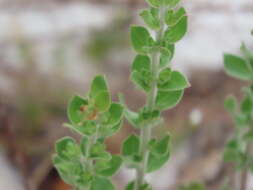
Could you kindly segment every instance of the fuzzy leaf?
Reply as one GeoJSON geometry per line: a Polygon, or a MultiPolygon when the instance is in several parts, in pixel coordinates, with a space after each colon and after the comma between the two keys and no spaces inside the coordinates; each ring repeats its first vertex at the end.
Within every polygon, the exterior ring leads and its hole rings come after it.
{"type": "Polygon", "coordinates": [[[131,29],[131,39],[133,46],[135,50],[136,51],[141,54],[145,54],[149,52],[150,46],[151,48],[154,42],[154,41],[150,35],[147,29],[143,27],[139,26],[132,26],[131,29]]]}
{"type": "Polygon", "coordinates": [[[245,114],[250,114],[252,111],[253,105],[250,97],[246,96],[243,100],[241,104],[241,111],[245,114]]]}
{"type": "Polygon", "coordinates": [[[164,4],[165,5],[169,6],[171,8],[175,7],[180,1],[181,0],[162,0],[164,4]]]}
{"type": "Polygon", "coordinates": [[[180,91],[158,91],[158,94],[156,100],[156,105],[157,109],[162,110],[169,109],[177,105],[181,99],[183,95],[183,90],[178,90],[180,91]]]}
{"type": "Polygon", "coordinates": [[[104,112],[108,110],[110,106],[111,102],[111,98],[109,92],[107,91],[101,91],[95,98],[94,102],[95,104],[95,108],[100,112],[104,112]]]}
{"type": "Polygon", "coordinates": [[[99,75],[95,77],[92,82],[89,95],[90,98],[94,98],[99,94],[102,92],[107,91],[108,91],[108,89],[106,81],[104,76],[100,75],[99,75]]]}
{"type": "Polygon", "coordinates": [[[133,71],[131,74],[131,79],[135,84],[137,87],[138,88],[145,91],[145,92],[149,92],[151,88],[151,76],[152,78],[151,72],[143,69],[142,72],[133,71]]]}
{"type": "Polygon", "coordinates": [[[153,7],[157,7],[158,8],[159,7],[161,3],[160,0],[146,0],[149,4],[149,5],[153,7]]]}
{"type": "Polygon", "coordinates": [[[53,161],[54,165],[56,168],[61,177],[67,184],[75,186],[79,186],[79,185],[83,187],[88,184],[91,180],[91,177],[89,173],[85,172],[82,171],[82,167],[80,163],[75,161],[76,162],[72,162],[61,159],[59,156],[55,155],[54,154],[53,161]],[[78,179],[82,178],[81,179],[83,180],[76,180],[78,179]]]}
{"type": "Polygon", "coordinates": [[[114,186],[113,185],[109,179],[102,177],[94,177],[91,184],[90,190],[115,190],[114,186]]]}
{"type": "MultiPolygon", "coordinates": [[[[162,80],[163,84],[162,82],[159,86],[159,89],[165,91],[169,91],[182,90],[189,87],[190,85],[188,81],[185,77],[184,75],[177,71],[173,71],[172,73],[167,72],[167,73],[162,72],[163,78],[164,78],[166,77],[164,76],[165,74],[169,75],[167,77],[169,80],[167,80],[167,82],[165,79],[162,80]],[[166,82],[164,82],[165,80],[166,82]]],[[[161,79],[161,76],[160,77],[161,79]]]]}
{"type": "Polygon", "coordinates": [[[163,138],[158,141],[153,144],[155,145],[153,145],[151,150],[152,154],[159,156],[157,157],[167,154],[169,151],[169,147],[170,137],[169,135],[165,135],[163,138]]]}
{"type": "Polygon", "coordinates": [[[114,126],[120,122],[122,118],[124,109],[122,105],[117,103],[112,103],[108,111],[108,112],[105,113],[106,121],[104,124],[107,125],[114,126]]]}
{"type": "Polygon", "coordinates": [[[128,137],[123,143],[122,150],[122,154],[125,156],[132,156],[138,154],[139,150],[140,142],[139,138],[135,135],[132,135],[128,137]]]}
{"type": "Polygon", "coordinates": [[[149,155],[147,167],[147,172],[150,173],[148,172],[153,172],[159,169],[168,161],[170,154],[169,152],[166,154],[158,157],[157,155],[150,153],[149,155]]]}
{"type": "Polygon", "coordinates": [[[151,67],[151,62],[149,57],[145,55],[137,55],[134,60],[132,66],[132,71],[136,71],[140,73],[143,71],[141,70],[145,70],[149,71],[151,67]]]}
{"type": "Polygon", "coordinates": [[[107,160],[111,159],[111,157],[110,153],[106,152],[105,147],[105,145],[99,142],[98,142],[92,146],[90,152],[90,157],[96,159],[103,159],[107,160]]]}
{"type": "Polygon", "coordinates": [[[135,112],[132,111],[126,108],[125,107],[124,115],[127,120],[133,127],[138,128],[140,127],[140,120],[139,113],[135,112]]]}
{"type": "MultiPolygon", "coordinates": [[[[139,189],[140,190],[152,190],[152,187],[148,184],[146,183],[142,185],[139,189]]],[[[133,181],[128,184],[127,185],[125,189],[126,190],[134,190],[135,181],[133,181]]]]}
{"type": "Polygon", "coordinates": [[[56,151],[60,158],[67,160],[78,159],[78,158],[80,155],[80,151],[78,146],[73,138],[69,137],[65,137],[63,138],[58,140],[56,143],[55,147],[56,151]]]}
{"type": "Polygon", "coordinates": [[[152,29],[157,30],[160,28],[160,23],[158,19],[159,18],[154,17],[154,16],[151,11],[152,10],[143,10],[140,14],[140,15],[143,19],[146,24],[152,29]]]}
{"type": "Polygon", "coordinates": [[[176,25],[182,18],[182,17],[186,16],[186,12],[184,8],[181,7],[181,8],[175,11],[174,10],[170,10],[167,12],[165,20],[167,25],[171,27],[172,26],[176,25]]]}
{"type": "Polygon", "coordinates": [[[108,161],[102,161],[105,163],[106,167],[107,168],[100,170],[98,167],[98,174],[103,176],[108,177],[112,176],[117,172],[120,167],[122,163],[122,160],[120,156],[114,155],[113,155],[111,159],[108,161]]]}
{"type": "Polygon", "coordinates": [[[187,28],[187,17],[185,16],[183,17],[182,17],[180,21],[178,23],[171,27],[166,30],[165,35],[165,40],[172,44],[182,39],[185,34],[186,34],[187,28]]]}
{"type": "Polygon", "coordinates": [[[224,102],[224,106],[227,111],[234,113],[236,110],[237,105],[236,104],[236,100],[234,96],[228,96],[224,102]]]}
{"type": "Polygon", "coordinates": [[[162,68],[166,67],[167,66],[168,66],[172,59],[174,54],[174,44],[170,44],[165,42],[165,45],[163,47],[167,49],[167,51],[171,52],[169,54],[167,53],[161,52],[160,61],[159,67],[162,68]]]}
{"type": "Polygon", "coordinates": [[[224,65],[226,73],[229,75],[242,80],[250,80],[252,77],[252,75],[245,61],[245,60],[240,57],[230,54],[224,54],[224,65]]]}
{"type": "Polygon", "coordinates": [[[71,123],[76,124],[77,124],[83,119],[84,115],[85,114],[81,111],[81,107],[84,106],[88,105],[88,101],[85,99],[79,96],[74,96],[69,103],[68,106],[67,112],[68,118],[71,122],[71,123]]]}
{"type": "Polygon", "coordinates": [[[99,128],[99,132],[101,136],[106,137],[111,136],[119,131],[122,125],[122,122],[120,122],[112,126],[110,125],[108,126],[104,126],[99,128]]]}
{"type": "Polygon", "coordinates": [[[89,142],[89,139],[85,136],[83,136],[80,144],[80,148],[83,155],[86,156],[87,147],[89,142]]]}
{"type": "Polygon", "coordinates": [[[81,135],[87,135],[89,136],[95,133],[96,131],[96,123],[93,121],[85,121],[82,125],[78,125],[74,126],[70,124],[64,124],[64,126],[80,134],[81,135]]]}
{"type": "Polygon", "coordinates": [[[248,62],[252,69],[253,67],[253,53],[248,49],[244,43],[242,44],[240,49],[244,57],[248,62]]]}

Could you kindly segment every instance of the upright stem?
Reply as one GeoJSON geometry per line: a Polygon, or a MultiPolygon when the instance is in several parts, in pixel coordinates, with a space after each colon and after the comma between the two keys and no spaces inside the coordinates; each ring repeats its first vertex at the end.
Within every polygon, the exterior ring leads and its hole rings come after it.
{"type": "MultiPolygon", "coordinates": [[[[136,177],[135,190],[139,190],[142,184],[143,185],[145,181],[145,174],[149,155],[148,144],[151,138],[152,126],[148,125],[141,128],[140,135],[141,144],[140,145],[140,154],[143,159],[139,166],[136,170],[136,177]]],[[[151,89],[147,97],[147,107],[148,111],[153,111],[154,109],[157,93],[157,81],[159,72],[160,52],[158,51],[154,51],[151,56],[152,66],[151,70],[152,74],[152,80],[151,89]]],[[[160,10],[160,21],[161,27],[159,31],[156,31],[156,42],[160,42],[164,32],[165,25],[164,21],[165,13],[166,10],[165,7],[161,7],[160,10]]]]}
{"type": "MultiPolygon", "coordinates": [[[[248,174],[249,170],[248,172],[248,166],[247,166],[242,170],[241,174],[240,183],[241,181],[240,186],[240,190],[246,190],[247,188],[248,174]]],[[[246,152],[247,156],[249,154],[251,154],[252,144],[250,143],[248,143],[246,148],[246,152]]]]}

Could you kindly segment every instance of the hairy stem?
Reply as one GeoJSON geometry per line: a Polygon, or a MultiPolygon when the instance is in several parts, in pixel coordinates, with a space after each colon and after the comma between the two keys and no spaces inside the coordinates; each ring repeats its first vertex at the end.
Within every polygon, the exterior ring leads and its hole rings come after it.
{"type": "MultiPolygon", "coordinates": [[[[142,128],[140,132],[140,137],[141,141],[140,148],[140,154],[142,158],[142,161],[139,166],[136,170],[136,175],[135,190],[139,190],[142,184],[143,185],[145,181],[145,175],[148,159],[149,154],[148,145],[149,140],[150,142],[152,129],[153,126],[150,125],[142,127],[142,128]]],[[[151,56],[152,66],[151,70],[152,74],[152,82],[151,89],[148,95],[147,100],[147,105],[148,111],[153,111],[154,109],[157,93],[157,82],[159,71],[160,53],[159,51],[155,51],[151,56]]],[[[160,21],[161,27],[159,31],[156,31],[156,41],[159,42],[161,41],[164,31],[165,24],[164,21],[165,13],[166,9],[162,6],[160,9],[160,21]]]]}
{"type": "MultiPolygon", "coordinates": [[[[249,173],[248,168],[250,167],[246,166],[242,171],[241,174],[240,183],[241,181],[240,186],[240,190],[246,190],[247,188],[248,177],[249,173]]],[[[250,143],[248,143],[246,149],[246,154],[248,154],[246,155],[251,154],[252,144],[250,143]]]]}

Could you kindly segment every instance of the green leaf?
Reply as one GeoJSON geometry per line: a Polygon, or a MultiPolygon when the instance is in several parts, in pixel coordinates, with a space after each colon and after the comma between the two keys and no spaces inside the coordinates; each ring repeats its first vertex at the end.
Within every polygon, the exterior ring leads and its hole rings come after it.
{"type": "Polygon", "coordinates": [[[71,185],[75,185],[77,184],[77,180],[76,179],[78,178],[82,171],[82,167],[79,162],[71,162],[64,160],[60,157],[58,155],[54,155],[53,159],[53,163],[57,170],[62,180],[63,179],[67,184],[71,185]]]}
{"type": "Polygon", "coordinates": [[[147,171],[148,173],[153,172],[159,169],[168,161],[170,155],[169,151],[167,154],[159,156],[159,157],[156,155],[152,153],[149,154],[148,162],[147,167],[147,171]]]}
{"type": "Polygon", "coordinates": [[[113,126],[103,126],[99,128],[99,134],[103,137],[111,136],[119,131],[122,125],[122,122],[120,122],[118,123],[113,126]]]}
{"type": "Polygon", "coordinates": [[[57,153],[60,157],[61,158],[67,160],[78,159],[80,155],[80,151],[78,146],[73,138],[69,137],[65,137],[61,139],[59,139],[56,143],[55,148],[57,153]]]}
{"type": "Polygon", "coordinates": [[[83,136],[81,140],[80,147],[81,151],[84,156],[88,156],[86,155],[87,149],[87,148],[89,141],[88,137],[84,136],[83,136]]]}
{"type": "Polygon", "coordinates": [[[146,70],[142,70],[142,72],[133,71],[131,74],[131,79],[137,87],[138,88],[145,91],[145,92],[149,92],[151,88],[151,80],[152,76],[151,72],[146,70]]]}
{"type": "MultiPolygon", "coordinates": [[[[131,181],[133,182],[128,183],[125,189],[126,190],[134,190],[135,181],[131,181]]],[[[139,189],[140,190],[152,190],[152,187],[148,184],[146,183],[142,185],[139,189]]]]}
{"type": "Polygon", "coordinates": [[[253,67],[253,53],[248,49],[244,43],[243,42],[240,49],[244,57],[247,61],[251,67],[252,69],[253,67]]]}
{"type": "Polygon", "coordinates": [[[82,106],[86,106],[88,105],[88,101],[85,99],[79,96],[74,96],[69,103],[67,111],[68,119],[72,122],[70,123],[78,124],[81,120],[82,122],[82,120],[84,116],[84,112],[81,111],[82,106]]]}
{"type": "Polygon", "coordinates": [[[236,104],[236,100],[234,96],[228,96],[225,100],[224,102],[224,106],[227,111],[234,113],[236,110],[237,105],[236,104]]]}
{"type": "Polygon", "coordinates": [[[238,141],[237,139],[231,139],[226,145],[224,153],[224,157],[223,158],[225,162],[238,162],[240,159],[241,146],[238,141]]]}
{"type": "Polygon", "coordinates": [[[147,29],[143,27],[139,26],[132,26],[131,29],[131,38],[133,46],[135,50],[136,51],[141,54],[145,54],[149,52],[150,46],[151,48],[154,43],[154,41],[150,35],[147,29]]]}
{"type": "Polygon", "coordinates": [[[95,102],[95,107],[98,111],[103,112],[107,111],[109,108],[111,103],[111,99],[110,95],[108,91],[102,91],[95,97],[94,104],[95,102]]]}
{"type": "Polygon", "coordinates": [[[135,112],[132,111],[126,108],[125,107],[124,115],[127,120],[133,127],[138,128],[140,127],[140,120],[139,113],[135,112]]]}
{"type": "Polygon", "coordinates": [[[104,118],[106,118],[104,123],[102,124],[107,125],[114,126],[118,124],[121,121],[123,114],[124,109],[122,105],[117,103],[112,103],[108,111],[109,112],[106,112],[104,116],[106,117],[104,118]]]}
{"type": "Polygon", "coordinates": [[[241,109],[242,113],[246,114],[250,114],[252,111],[253,105],[250,97],[246,96],[243,100],[241,104],[241,109]]]}
{"type": "Polygon", "coordinates": [[[175,50],[174,44],[171,44],[164,42],[165,44],[162,46],[165,48],[170,52],[169,54],[167,53],[161,52],[160,61],[159,67],[162,68],[166,67],[167,66],[168,66],[172,59],[174,54],[174,48],[175,50]]]}
{"type": "Polygon", "coordinates": [[[106,179],[108,178],[100,177],[94,177],[91,184],[90,190],[115,190],[114,186],[113,185],[110,180],[106,179]]]}
{"type": "Polygon", "coordinates": [[[185,16],[183,17],[182,17],[180,21],[176,24],[173,26],[168,28],[165,33],[165,40],[172,44],[182,39],[185,34],[186,34],[187,28],[187,17],[185,16]]]}
{"type": "Polygon", "coordinates": [[[102,161],[105,162],[106,168],[101,170],[98,167],[98,174],[103,176],[108,177],[113,176],[119,169],[122,163],[122,160],[120,156],[114,155],[113,155],[111,159],[108,161],[102,161]]]}
{"type": "Polygon", "coordinates": [[[186,16],[186,12],[184,8],[182,6],[181,8],[175,11],[173,10],[169,10],[166,15],[165,20],[167,25],[171,27],[172,26],[176,25],[182,18],[182,17],[186,16]]]}
{"type": "Polygon", "coordinates": [[[89,135],[87,136],[93,135],[96,131],[96,123],[93,121],[85,121],[82,125],[78,125],[74,126],[70,124],[64,124],[65,127],[67,127],[72,130],[80,134],[81,135],[89,135]]]}
{"type": "Polygon", "coordinates": [[[181,0],[163,0],[164,5],[166,5],[170,7],[171,8],[175,7],[180,1],[181,0]]]}
{"type": "Polygon", "coordinates": [[[140,14],[140,15],[143,19],[146,24],[152,29],[154,30],[158,30],[160,27],[160,23],[158,18],[154,17],[154,16],[151,11],[152,10],[143,10],[140,14]]]}
{"type": "Polygon", "coordinates": [[[110,153],[106,152],[105,148],[105,144],[98,142],[96,144],[92,145],[90,152],[90,157],[96,159],[103,159],[107,160],[111,159],[111,157],[110,153]]]}
{"type": "Polygon", "coordinates": [[[133,127],[137,128],[141,127],[138,125],[140,124],[139,121],[139,113],[131,111],[132,110],[128,109],[127,105],[125,103],[124,96],[121,94],[119,94],[120,103],[123,105],[124,105],[124,116],[127,120],[133,127]]]}
{"type": "Polygon", "coordinates": [[[134,60],[132,66],[132,71],[136,71],[140,73],[144,70],[150,71],[151,67],[151,62],[149,56],[143,55],[137,55],[134,60]]]}
{"type": "Polygon", "coordinates": [[[171,79],[171,72],[172,74],[171,68],[168,68],[168,67],[164,69],[159,73],[159,80],[158,81],[159,85],[161,85],[167,82],[171,79]]]}
{"type": "Polygon", "coordinates": [[[181,0],[145,0],[151,5],[149,6],[157,7],[157,8],[161,6],[169,6],[171,8],[175,7],[180,1],[181,0]]]}
{"type": "Polygon", "coordinates": [[[159,77],[160,79],[160,85],[158,86],[159,90],[167,91],[171,91],[182,90],[189,87],[190,85],[188,81],[185,77],[184,75],[177,71],[173,71],[172,73],[166,72],[161,72],[159,77]],[[167,76],[167,81],[166,78],[166,74],[167,76]]]}
{"type": "Polygon", "coordinates": [[[139,153],[140,140],[139,139],[136,135],[130,135],[123,143],[122,150],[122,154],[125,156],[131,156],[135,155],[139,153]]]}
{"type": "Polygon", "coordinates": [[[107,91],[108,91],[108,89],[106,81],[104,76],[100,75],[99,75],[95,77],[92,82],[90,90],[89,95],[90,98],[94,98],[99,94],[102,92],[107,91]]]}
{"type": "Polygon", "coordinates": [[[157,7],[158,8],[161,4],[160,0],[146,0],[149,4],[149,5],[153,7],[157,7]]]}
{"type": "Polygon", "coordinates": [[[178,90],[180,91],[158,91],[158,94],[156,100],[156,105],[157,109],[162,110],[169,109],[177,105],[181,99],[183,95],[183,90],[178,90]]]}
{"type": "Polygon", "coordinates": [[[159,156],[167,154],[169,151],[169,147],[170,137],[169,135],[165,135],[163,138],[158,141],[153,145],[151,150],[152,154],[159,156]]]}
{"type": "Polygon", "coordinates": [[[239,112],[241,113],[236,113],[235,116],[234,121],[235,119],[236,126],[241,127],[246,127],[248,126],[250,121],[250,116],[249,118],[248,114],[246,114],[239,112]]]}
{"type": "Polygon", "coordinates": [[[180,186],[179,189],[180,190],[205,190],[206,189],[203,184],[198,183],[194,182],[189,185],[180,186]]]}
{"type": "Polygon", "coordinates": [[[226,73],[229,75],[242,80],[250,80],[252,77],[251,71],[249,69],[245,61],[245,60],[240,57],[230,54],[224,54],[224,65],[226,73]]]}

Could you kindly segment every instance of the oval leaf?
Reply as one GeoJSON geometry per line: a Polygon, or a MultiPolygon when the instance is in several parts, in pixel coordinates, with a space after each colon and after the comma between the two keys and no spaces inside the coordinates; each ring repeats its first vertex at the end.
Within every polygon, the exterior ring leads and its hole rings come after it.
{"type": "Polygon", "coordinates": [[[183,95],[183,90],[178,90],[180,91],[158,91],[158,94],[156,100],[156,105],[157,109],[162,110],[168,109],[173,107],[177,105],[181,99],[183,95]]]}
{"type": "Polygon", "coordinates": [[[154,17],[151,12],[150,10],[143,10],[140,14],[140,15],[143,19],[146,24],[152,29],[157,30],[160,28],[160,23],[158,19],[159,18],[154,17]]]}
{"type": "Polygon", "coordinates": [[[108,91],[103,91],[99,93],[95,98],[95,106],[98,111],[103,112],[107,111],[109,108],[111,103],[111,99],[110,95],[108,91]]]}
{"type": "Polygon", "coordinates": [[[148,70],[149,71],[151,67],[151,62],[149,56],[143,55],[137,55],[134,60],[132,65],[132,69],[131,67],[132,71],[142,72],[140,71],[144,70],[148,70]]]}
{"type": "Polygon", "coordinates": [[[107,177],[113,176],[119,169],[122,163],[122,160],[120,156],[114,155],[113,155],[111,159],[111,160],[106,163],[107,167],[107,168],[99,171],[97,172],[101,175],[107,177]]]}
{"type": "Polygon", "coordinates": [[[184,75],[177,71],[174,71],[170,74],[169,72],[167,77],[170,79],[168,81],[158,86],[159,89],[162,90],[169,91],[182,90],[189,87],[190,85],[188,81],[185,77],[184,75]]]}
{"type": "Polygon", "coordinates": [[[252,75],[251,72],[246,63],[245,60],[240,57],[230,54],[225,54],[224,57],[224,65],[226,73],[229,75],[242,80],[248,80],[252,79],[252,75]]]}
{"type": "Polygon", "coordinates": [[[168,161],[170,155],[169,151],[167,154],[160,156],[155,155],[151,153],[149,155],[147,167],[147,171],[148,173],[153,172],[159,169],[168,161]]]}
{"type": "Polygon", "coordinates": [[[145,54],[148,52],[150,47],[152,47],[153,42],[154,43],[152,38],[149,33],[147,29],[143,27],[139,26],[132,26],[131,29],[131,40],[134,48],[138,53],[145,54]]]}
{"type": "Polygon", "coordinates": [[[79,96],[74,96],[69,103],[67,111],[68,118],[71,122],[72,123],[77,124],[82,120],[84,116],[82,110],[81,112],[81,107],[84,106],[88,105],[88,101],[85,99],[79,96]]]}
{"type": "Polygon", "coordinates": [[[122,150],[122,154],[125,156],[132,156],[138,154],[139,150],[140,142],[139,138],[135,135],[132,135],[128,137],[123,143],[122,150]]]}
{"type": "Polygon", "coordinates": [[[100,75],[99,75],[95,77],[92,82],[89,95],[90,98],[94,98],[100,93],[104,91],[108,91],[108,89],[106,81],[104,76],[100,75]]]}
{"type": "Polygon", "coordinates": [[[183,17],[182,17],[180,21],[175,25],[169,28],[168,29],[165,33],[165,40],[172,44],[182,39],[185,34],[186,34],[187,28],[187,17],[185,16],[183,17]]]}
{"type": "Polygon", "coordinates": [[[94,177],[91,184],[90,190],[115,190],[114,186],[113,185],[110,180],[106,179],[108,178],[100,177],[94,177]]]}

